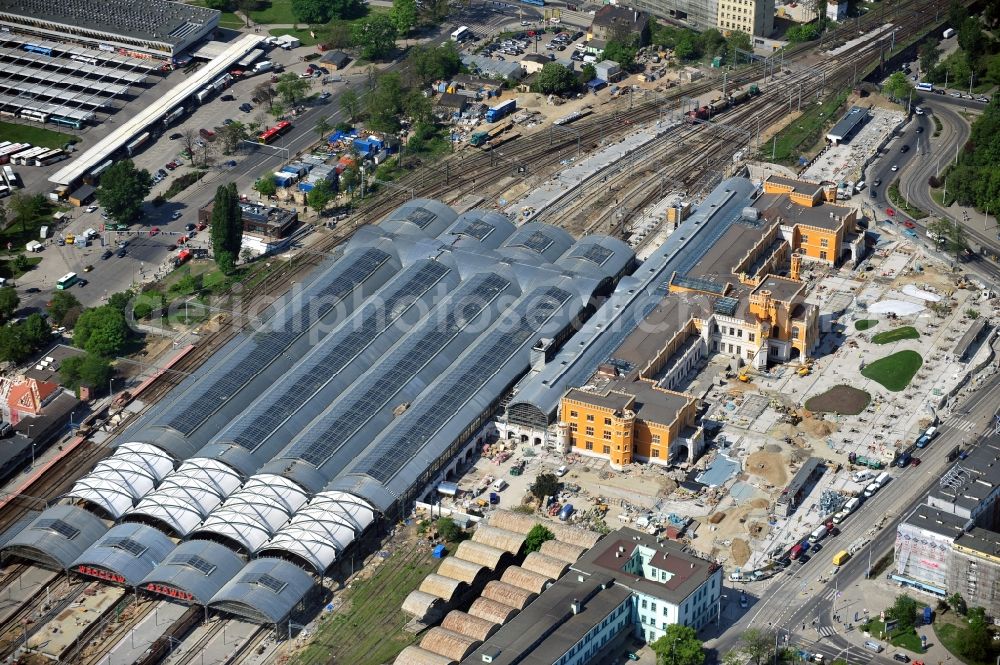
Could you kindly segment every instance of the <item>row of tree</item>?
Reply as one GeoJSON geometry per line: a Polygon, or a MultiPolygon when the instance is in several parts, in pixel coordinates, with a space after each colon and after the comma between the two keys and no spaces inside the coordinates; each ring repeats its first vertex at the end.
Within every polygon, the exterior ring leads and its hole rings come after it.
{"type": "Polygon", "coordinates": [[[970,138],[958,155],[958,160],[941,178],[947,182],[947,205],[956,200],[962,205],[973,206],[980,210],[989,210],[1000,213],[1000,169],[996,168],[1000,161],[1000,95],[994,95],[992,100],[972,125],[970,138]]]}

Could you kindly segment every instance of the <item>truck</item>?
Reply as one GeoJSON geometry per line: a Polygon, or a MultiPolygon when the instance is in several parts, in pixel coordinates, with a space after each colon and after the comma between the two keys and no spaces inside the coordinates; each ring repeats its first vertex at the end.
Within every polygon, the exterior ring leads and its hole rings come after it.
{"type": "Polygon", "coordinates": [[[833,522],[839,524],[845,520],[850,514],[854,512],[860,504],[860,499],[856,497],[846,502],[842,509],[833,516],[833,522]]]}
{"type": "Polygon", "coordinates": [[[850,554],[845,550],[841,550],[834,555],[832,559],[832,565],[839,566],[846,562],[850,558],[850,554]]]}
{"type": "Polygon", "coordinates": [[[809,535],[808,540],[811,543],[815,543],[823,539],[827,535],[828,531],[828,527],[824,524],[816,529],[809,535]]]}
{"type": "Polygon", "coordinates": [[[884,467],[884,463],[880,460],[858,455],[852,452],[848,457],[848,461],[852,464],[863,466],[873,469],[879,470],[884,467]]]}
{"type": "Polygon", "coordinates": [[[257,63],[253,66],[253,73],[261,73],[269,71],[273,69],[273,62],[269,60],[265,60],[257,63]]]}
{"type": "Polygon", "coordinates": [[[942,32],[943,39],[948,39],[955,35],[956,32],[954,28],[947,28],[942,32]]]}
{"type": "Polygon", "coordinates": [[[488,122],[496,122],[502,119],[516,110],[516,100],[512,99],[495,107],[488,109],[485,116],[485,120],[488,122]]]}
{"type": "Polygon", "coordinates": [[[888,482],[889,478],[888,473],[883,472],[865,488],[864,495],[866,498],[870,498],[888,482]]]}
{"type": "Polygon", "coordinates": [[[38,252],[42,251],[43,247],[41,243],[36,240],[33,240],[26,243],[26,250],[29,252],[38,252]]]}

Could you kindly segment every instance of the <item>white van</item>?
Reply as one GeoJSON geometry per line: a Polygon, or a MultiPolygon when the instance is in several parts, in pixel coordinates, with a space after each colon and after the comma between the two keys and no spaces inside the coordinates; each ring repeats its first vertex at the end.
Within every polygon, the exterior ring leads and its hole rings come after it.
{"type": "Polygon", "coordinates": [[[852,478],[854,482],[859,483],[863,482],[871,478],[873,474],[870,470],[866,469],[862,469],[853,473],[852,478]]]}
{"type": "Polygon", "coordinates": [[[496,479],[491,486],[492,489],[497,492],[504,490],[508,486],[507,482],[503,479],[496,479]]]}
{"type": "Polygon", "coordinates": [[[880,487],[877,482],[872,482],[865,488],[864,493],[864,498],[870,498],[876,494],[880,487]]]}
{"type": "Polygon", "coordinates": [[[865,648],[877,653],[880,653],[884,650],[881,644],[873,640],[869,640],[864,643],[865,648]]]}

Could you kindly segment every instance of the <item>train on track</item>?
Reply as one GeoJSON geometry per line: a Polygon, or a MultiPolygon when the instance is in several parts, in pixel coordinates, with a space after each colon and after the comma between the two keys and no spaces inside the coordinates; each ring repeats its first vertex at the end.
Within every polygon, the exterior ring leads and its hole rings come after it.
{"type": "Polygon", "coordinates": [[[751,84],[745,88],[725,97],[712,101],[707,105],[689,111],[685,113],[685,118],[687,122],[692,123],[696,120],[707,120],[733,107],[737,106],[746,102],[752,98],[760,94],[760,90],[757,84],[751,84]]]}

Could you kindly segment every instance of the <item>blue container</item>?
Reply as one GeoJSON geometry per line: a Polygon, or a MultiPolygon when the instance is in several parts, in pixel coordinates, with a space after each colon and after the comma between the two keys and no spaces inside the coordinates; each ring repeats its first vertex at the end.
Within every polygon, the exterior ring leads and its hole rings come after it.
{"type": "Polygon", "coordinates": [[[565,521],[574,513],[574,508],[571,504],[567,504],[563,506],[558,515],[560,520],[565,521]]]}
{"type": "Polygon", "coordinates": [[[434,558],[443,558],[447,555],[447,550],[443,544],[439,544],[434,547],[432,554],[434,558]]]}

